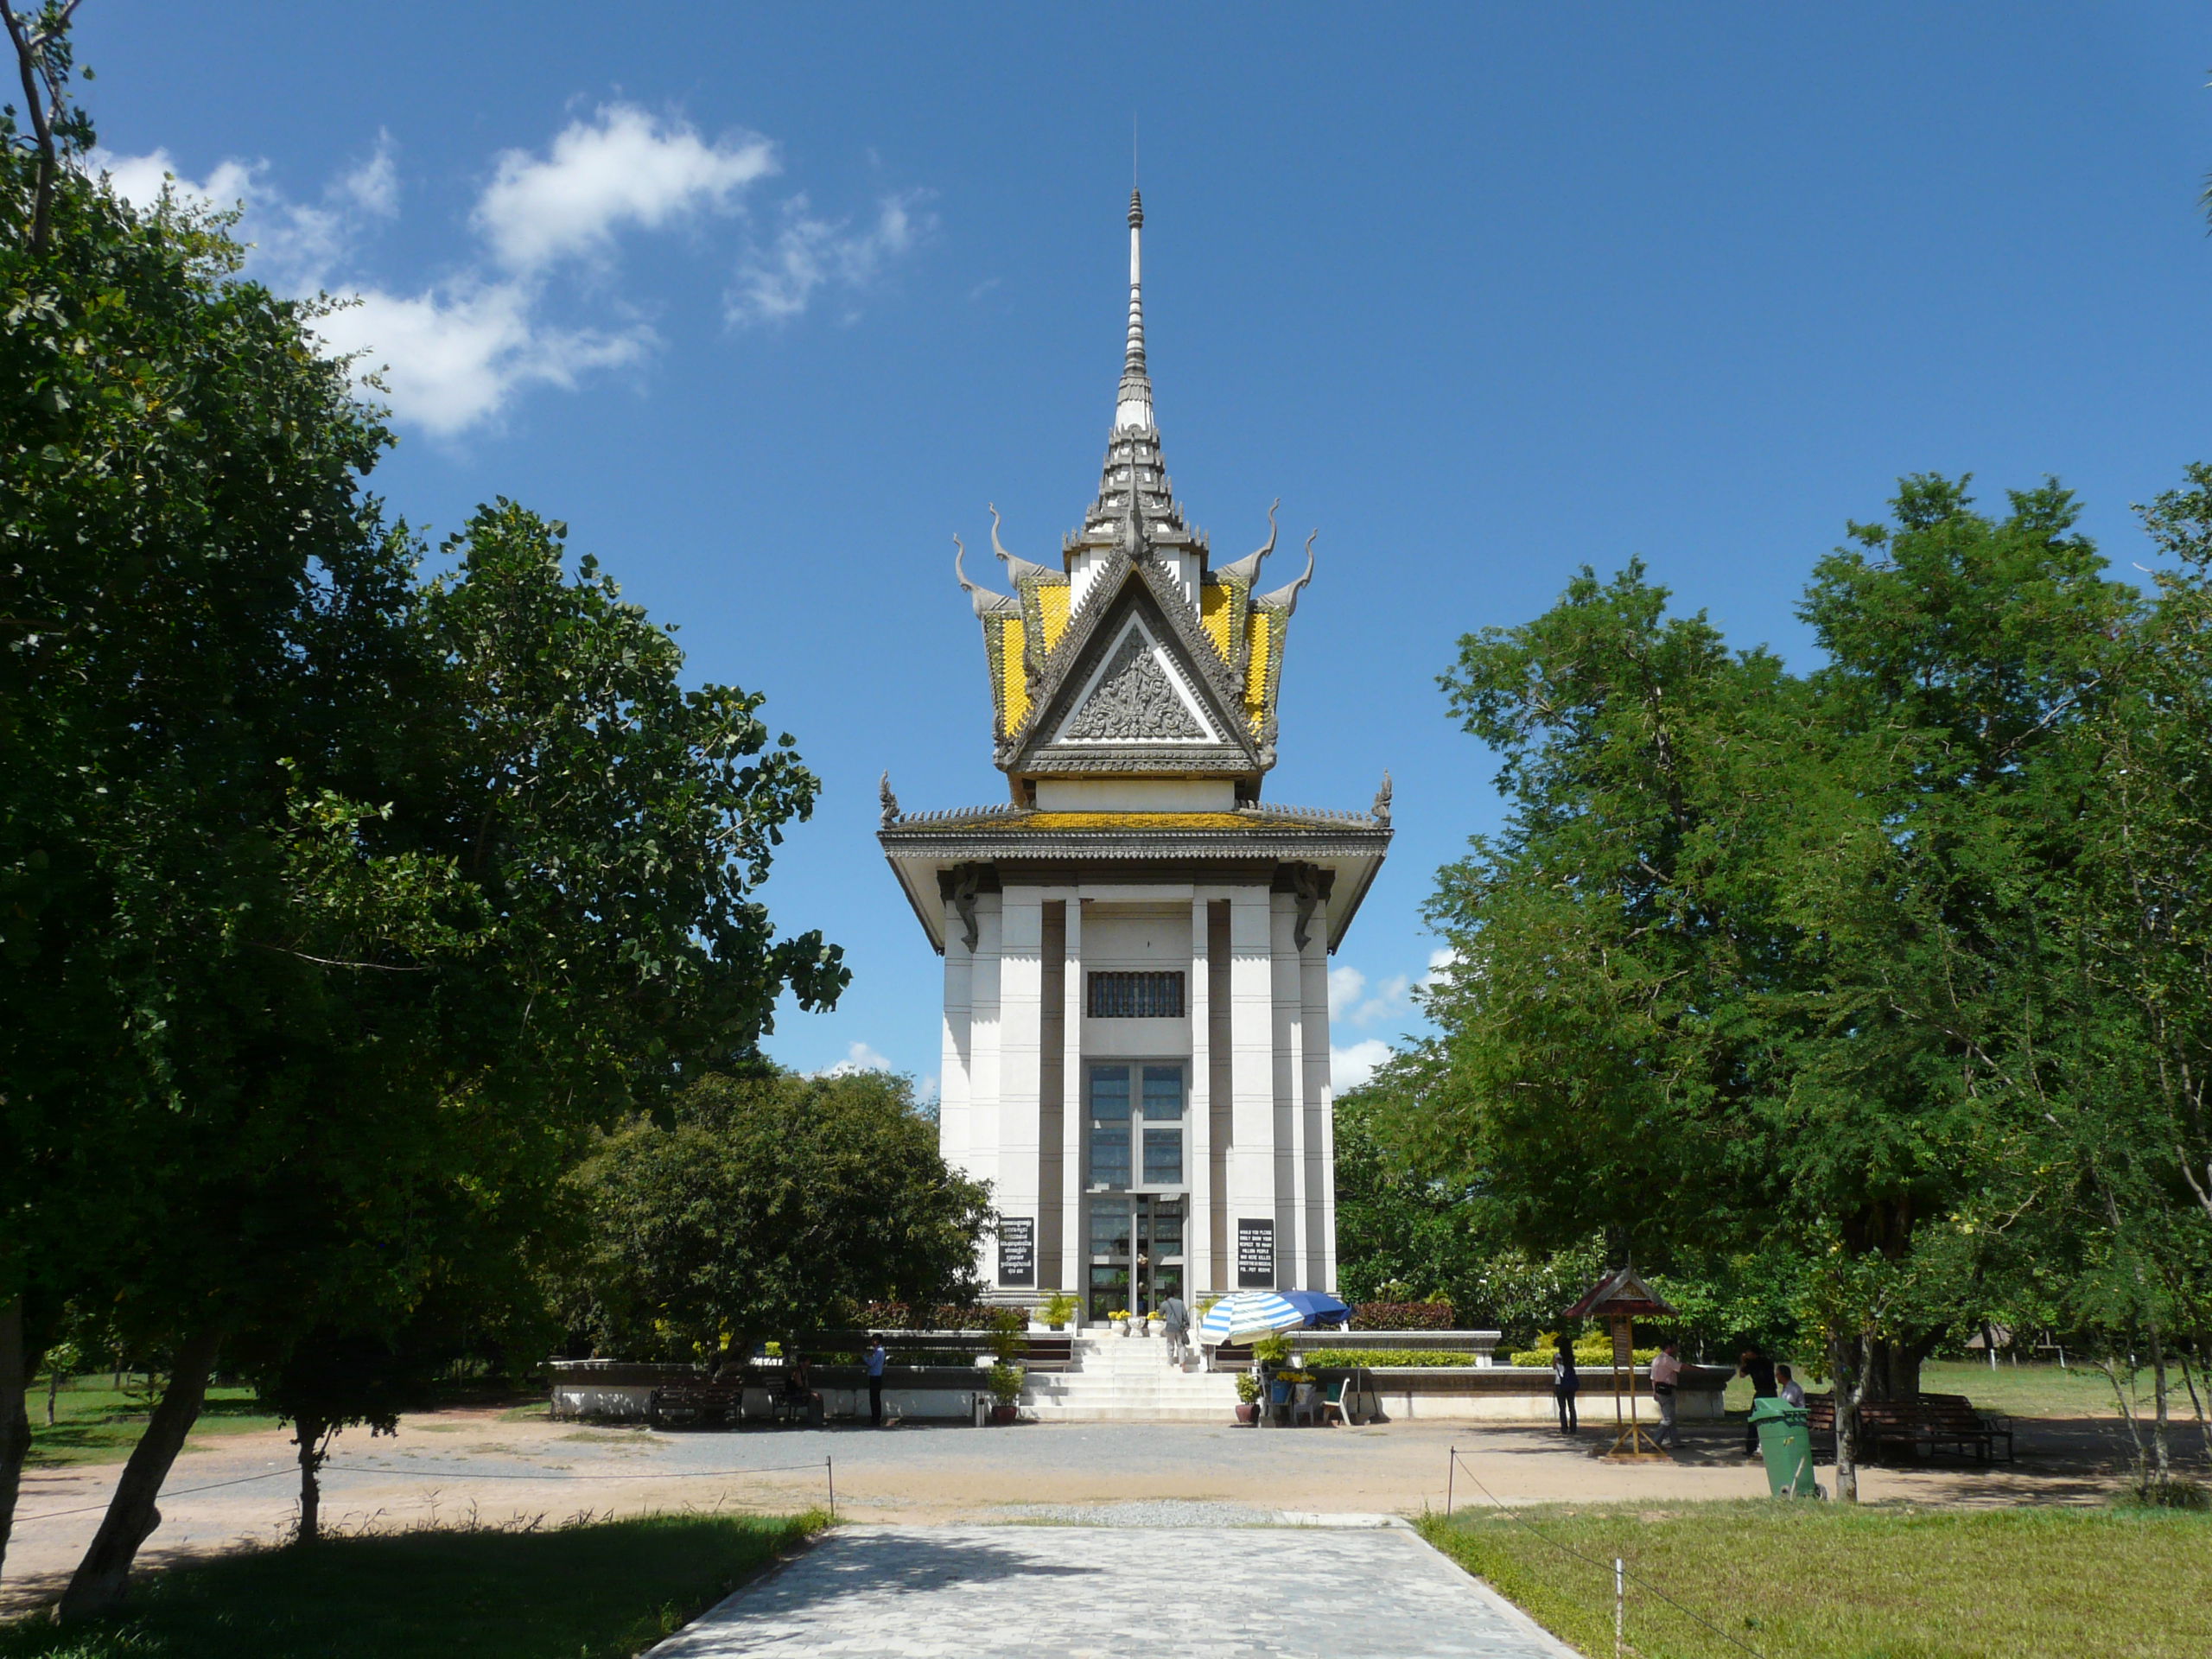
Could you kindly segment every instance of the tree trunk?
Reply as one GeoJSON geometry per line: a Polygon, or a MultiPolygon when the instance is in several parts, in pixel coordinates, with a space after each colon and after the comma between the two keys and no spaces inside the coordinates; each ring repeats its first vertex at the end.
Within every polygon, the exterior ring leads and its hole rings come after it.
{"type": "Polygon", "coordinates": [[[297,1458],[301,1472],[300,1516],[296,1542],[301,1545],[314,1544],[319,1538],[319,1469],[327,1452],[328,1426],[316,1419],[302,1415],[295,1421],[297,1458]]]}
{"type": "Polygon", "coordinates": [[[1841,1502],[1858,1503],[1858,1408],[1866,1390],[1866,1344],[1863,1338],[1845,1339],[1840,1337],[1831,1339],[1829,1368],[1834,1407],[1836,1500],[1841,1502]]]}
{"type": "Polygon", "coordinates": [[[57,1362],[49,1368],[49,1383],[46,1405],[46,1426],[50,1428],[55,1426],[59,1389],[60,1376],[59,1365],[57,1362]]]}
{"type": "Polygon", "coordinates": [[[145,1430],[131,1452],[99,1528],[57,1605],[57,1621],[70,1624],[111,1611],[121,1604],[137,1551],[161,1522],[156,1498],[201,1409],[209,1379],[226,1333],[221,1325],[210,1325],[190,1333],[177,1348],[170,1376],[145,1430]]]}
{"type": "Polygon", "coordinates": [[[29,1382],[24,1332],[22,1298],[18,1294],[0,1305],[0,1568],[3,1568],[22,1472],[30,1445],[30,1427],[26,1408],[26,1392],[29,1382]]]}
{"type": "Polygon", "coordinates": [[[2153,1371],[2154,1408],[2152,1439],[2158,1477],[2162,1484],[2170,1478],[2171,1471],[2168,1392],[2169,1383],[2167,1358],[2163,1332],[2155,1319],[2148,1326],[2153,1371]]]}

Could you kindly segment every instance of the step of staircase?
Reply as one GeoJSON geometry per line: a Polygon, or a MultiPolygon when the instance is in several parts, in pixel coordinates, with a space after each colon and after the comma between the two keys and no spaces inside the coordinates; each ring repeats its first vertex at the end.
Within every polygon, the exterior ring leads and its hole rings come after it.
{"type": "Polygon", "coordinates": [[[1021,1399],[1024,1413],[1039,1422],[1228,1422],[1233,1421],[1236,1396],[1234,1374],[1180,1370],[1169,1364],[1165,1338],[1108,1336],[1076,1338],[1073,1370],[1058,1373],[1032,1373],[1021,1399]]]}

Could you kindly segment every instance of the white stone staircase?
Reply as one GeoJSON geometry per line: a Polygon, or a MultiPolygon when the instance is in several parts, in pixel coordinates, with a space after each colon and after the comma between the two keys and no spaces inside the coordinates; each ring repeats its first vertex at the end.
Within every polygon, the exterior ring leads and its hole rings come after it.
{"type": "Polygon", "coordinates": [[[1179,1370],[1169,1365],[1165,1338],[1116,1336],[1109,1327],[1098,1334],[1079,1333],[1074,1338],[1074,1370],[1059,1373],[1032,1372],[1020,1401],[1024,1415],[1042,1422],[1232,1422],[1237,1400],[1234,1373],[1179,1370]]]}

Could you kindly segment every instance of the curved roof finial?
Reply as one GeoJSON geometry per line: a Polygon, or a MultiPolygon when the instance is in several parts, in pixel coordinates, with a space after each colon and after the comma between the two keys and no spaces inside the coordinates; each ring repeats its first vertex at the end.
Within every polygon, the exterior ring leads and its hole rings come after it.
{"type": "Polygon", "coordinates": [[[1000,515],[994,504],[987,504],[992,517],[991,539],[995,556],[1008,567],[1009,578],[1018,584],[1023,580],[1033,576],[1048,574],[1046,568],[1010,554],[1003,546],[999,537],[1000,515]]]}
{"type": "Polygon", "coordinates": [[[1220,574],[1225,577],[1240,580],[1249,584],[1256,579],[1261,565],[1274,549],[1277,538],[1276,512],[1280,506],[1280,498],[1276,498],[1268,511],[1269,535],[1265,543],[1254,552],[1221,569],[1220,574]]]}
{"type": "Polygon", "coordinates": [[[1018,607],[1018,601],[1009,597],[995,594],[968,579],[963,570],[964,545],[957,533],[952,537],[956,548],[955,572],[957,581],[969,598],[976,615],[981,617],[1018,607]]]}
{"type": "Polygon", "coordinates": [[[1300,591],[1311,579],[1314,568],[1313,543],[1318,536],[1318,529],[1308,537],[1306,547],[1306,566],[1300,575],[1291,583],[1257,598],[1254,602],[1256,607],[1281,610],[1286,615],[1294,613],[1300,591]]]}

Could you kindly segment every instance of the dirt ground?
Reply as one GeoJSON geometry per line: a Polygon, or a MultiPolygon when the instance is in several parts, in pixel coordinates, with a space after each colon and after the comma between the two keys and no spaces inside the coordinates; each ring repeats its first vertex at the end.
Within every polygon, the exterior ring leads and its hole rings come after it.
{"type": "MultiPolygon", "coordinates": [[[[1004,1506],[1181,1499],[1290,1510],[1412,1512],[1452,1504],[1694,1500],[1764,1496],[1764,1474],[1741,1454],[1742,1427],[1691,1426],[1677,1457],[1663,1463],[1611,1463],[1597,1456],[1611,1436],[1591,1422],[1577,1441],[1540,1426],[1416,1423],[1268,1432],[1222,1425],[1027,1425],[982,1430],[952,1426],[672,1432],[504,1419],[494,1410],[454,1410],[406,1418],[396,1440],[350,1433],[336,1441],[324,1481],[325,1525],[346,1532],[436,1525],[503,1525],[690,1508],[785,1510],[828,1503],[833,1478],[837,1515],[853,1520],[935,1523],[1005,1519],[1004,1506]]],[[[296,1518],[296,1472],[287,1439],[270,1431],[239,1434],[178,1459],[161,1504],[164,1521],[140,1557],[148,1566],[287,1537],[296,1518]]],[[[1862,1497],[1942,1505],[2103,1502],[2125,1458],[2116,1427],[2083,1419],[2019,1420],[2018,1463],[1986,1468],[1969,1461],[1864,1471],[1862,1497]]],[[[0,1608],[53,1596],[92,1535],[121,1465],[35,1470],[27,1473],[0,1592],[0,1608]]]]}

